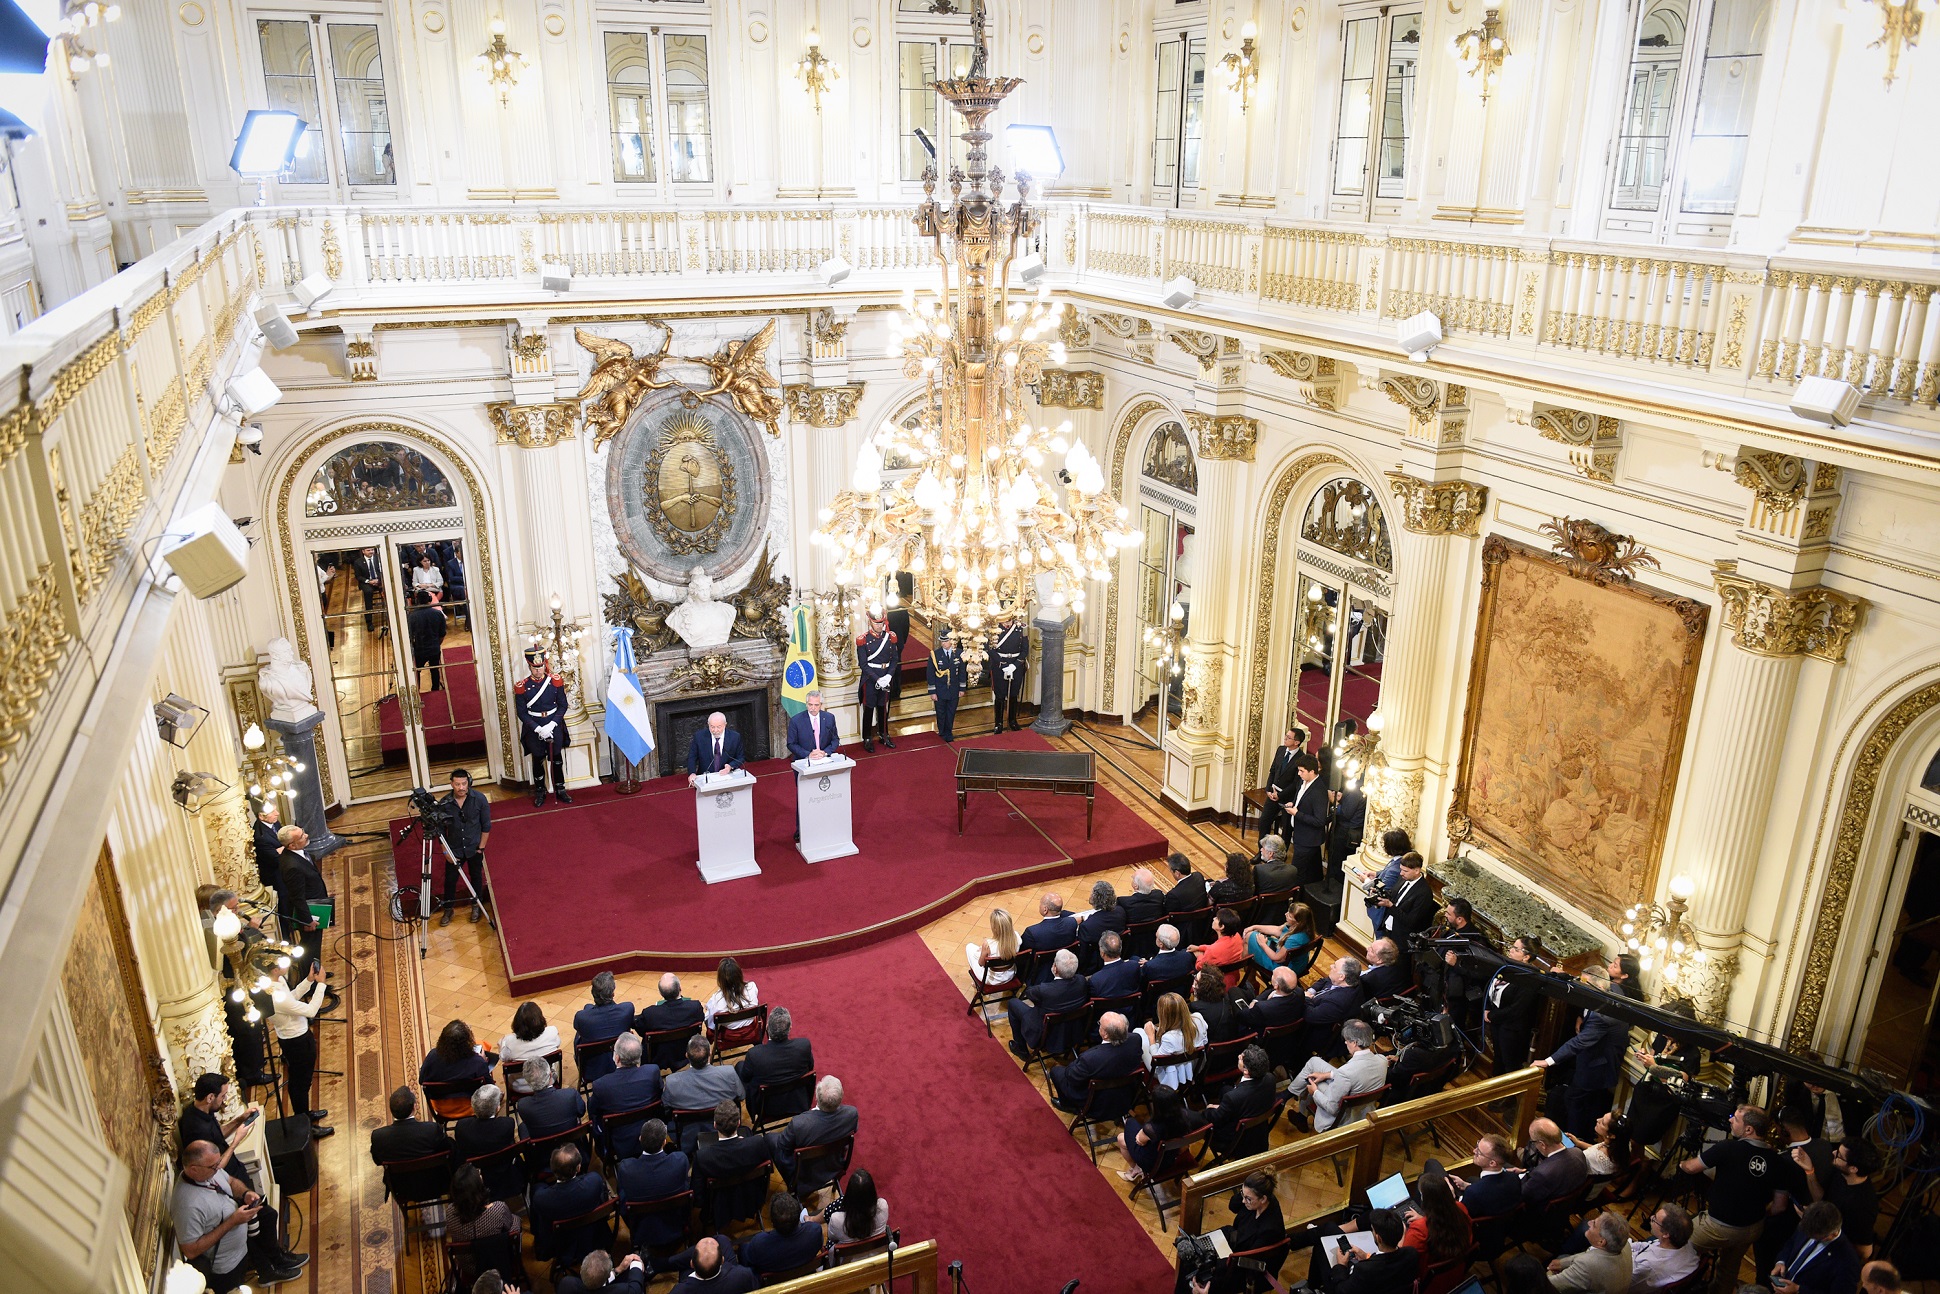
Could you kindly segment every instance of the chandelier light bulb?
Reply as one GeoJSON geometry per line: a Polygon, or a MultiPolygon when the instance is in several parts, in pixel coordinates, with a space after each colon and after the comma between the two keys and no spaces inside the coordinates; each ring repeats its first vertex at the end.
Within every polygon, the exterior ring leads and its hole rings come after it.
{"type": "Polygon", "coordinates": [[[227,942],[239,934],[241,927],[241,920],[235,912],[226,906],[216,912],[212,919],[212,930],[219,941],[227,942]]]}

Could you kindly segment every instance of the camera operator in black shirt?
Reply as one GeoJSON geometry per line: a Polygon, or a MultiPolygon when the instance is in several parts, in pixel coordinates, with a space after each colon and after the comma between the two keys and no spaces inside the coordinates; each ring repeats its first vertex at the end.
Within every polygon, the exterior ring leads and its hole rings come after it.
{"type": "Polygon", "coordinates": [[[488,900],[483,863],[483,853],[491,828],[489,805],[483,793],[472,793],[469,771],[460,767],[450,775],[451,792],[439,802],[456,809],[446,839],[458,863],[446,859],[439,925],[450,925],[458,884],[458,869],[461,865],[469,877],[474,893],[470,920],[475,923],[483,918],[482,901],[488,900]]]}
{"type": "Polygon", "coordinates": [[[1758,1237],[1775,1195],[1785,1182],[1784,1157],[1770,1144],[1774,1124],[1767,1113],[1749,1104],[1739,1106],[1730,1120],[1730,1138],[1707,1146],[1699,1155],[1682,1161],[1680,1168],[1687,1173],[1711,1172],[1714,1176],[1708,1193],[1706,1210],[1694,1220],[1692,1245],[1717,1259],[1710,1290],[1722,1294],[1736,1288],[1742,1256],[1758,1237]]]}

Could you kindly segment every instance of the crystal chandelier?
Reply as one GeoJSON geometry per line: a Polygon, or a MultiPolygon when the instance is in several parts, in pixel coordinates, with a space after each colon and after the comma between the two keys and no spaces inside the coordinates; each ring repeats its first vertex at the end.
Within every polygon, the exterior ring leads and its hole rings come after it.
{"type": "Polygon", "coordinates": [[[912,575],[914,608],[929,622],[977,631],[998,619],[1023,612],[1040,595],[1056,613],[1084,611],[1087,584],[1111,580],[1118,550],[1138,543],[1093,454],[1072,435],[1069,421],[1053,428],[1032,422],[1025,400],[1046,362],[1063,363],[1065,349],[1056,336],[1057,315],[1041,277],[1034,297],[1010,284],[1012,264],[1039,226],[1039,214],[1028,205],[1029,176],[1016,176],[1017,201],[1003,205],[1004,174],[986,168],[987,119],[1021,81],[988,76],[982,4],[971,15],[976,50],[966,76],[936,82],[936,91],[964,118],[965,170],[951,170],[951,204],[935,202],[935,165],[927,169],[915,224],[935,248],[939,276],[933,294],[906,288],[903,315],[893,326],[890,355],[903,358],[905,375],[924,380],[926,399],[911,429],[887,423],[860,452],[851,486],[822,511],[814,542],[834,548],[836,583],[856,590],[873,612],[896,604],[893,577],[900,571],[912,575]],[[885,454],[918,469],[884,489],[885,454]]]}

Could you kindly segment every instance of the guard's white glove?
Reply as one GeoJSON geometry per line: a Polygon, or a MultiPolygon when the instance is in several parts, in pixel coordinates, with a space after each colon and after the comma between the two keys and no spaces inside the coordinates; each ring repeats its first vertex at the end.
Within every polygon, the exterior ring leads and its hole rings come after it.
{"type": "Polygon", "coordinates": [[[556,728],[556,722],[549,722],[543,725],[536,726],[534,730],[537,735],[546,740],[550,740],[552,737],[556,728]]]}
{"type": "Polygon", "coordinates": [[[877,680],[879,688],[886,689],[891,685],[892,679],[892,675],[882,675],[877,680]]]}
{"type": "Polygon", "coordinates": [[[1003,668],[1003,675],[1008,680],[1014,677],[1017,671],[1017,666],[1014,664],[1006,664],[1003,668]]]}

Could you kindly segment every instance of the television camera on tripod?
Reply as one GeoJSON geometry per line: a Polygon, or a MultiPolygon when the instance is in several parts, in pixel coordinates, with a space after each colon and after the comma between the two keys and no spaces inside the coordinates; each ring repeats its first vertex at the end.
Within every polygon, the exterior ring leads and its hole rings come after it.
{"type": "Polygon", "coordinates": [[[442,904],[432,891],[432,871],[435,854],[442,852],[446,867],[461,880],[470,897],[469,901],[484,911],[486,918],[496,931],[496,918],[490,906],[485,904],[453,842],[462,832],[459,806],[449,797],[439,799],[423,787],[413,787],[408,801],[416,820],[405,824],[395,842],[401,845],[414,832],[418,832],[421,846],[416,912],[410,912],[402,890],[393,897],[392,918],[401,922],[415,920],[418,924],[418,943],[421,960],[427,955],[429,920],[442,904]]]}

